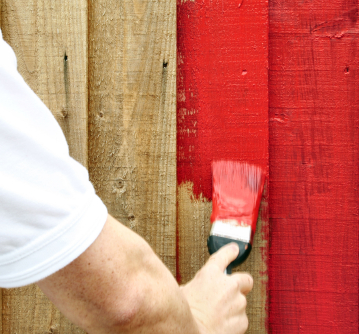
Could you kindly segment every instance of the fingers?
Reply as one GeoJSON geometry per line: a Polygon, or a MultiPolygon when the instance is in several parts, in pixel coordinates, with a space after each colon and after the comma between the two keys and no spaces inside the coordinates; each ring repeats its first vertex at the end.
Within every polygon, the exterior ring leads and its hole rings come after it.
{"type": "Polygon", "coordinates": [[[239,331],[238,333],[244,334],[247,331],[248,327],[249,324],[247,315],[245,313],[243,316],[242,314],[240,321],[240,325],[238,329],[239,331]]]}
{"type": "Polygon", "coordinates": [[[232,275],[233,279],[237,280],[236,281],[237,287],[242,294],[245,295],[246,295],[252,290],[253,286],[253,279],[251,275],[246,273],[239,273],[241,274],[236,274],[232,275]]]}
{"type": "Polygon", "coordinates": [[[223,272],[231,262],[235,260],[239,253],[239,248],[237,244],[235,243],[230,243],[223,247],[215,253],[210,257],[209,262],[218,266],[221,272],[223,272]]]}
{"type": "Polygon", "coordinates": [[[248,327],[249,324],[248,319],[246,312],[247,301],[245,296],[242,294],[240,294],[240,298],[239,305],[238,309],[241,310],[239,314],[239,319],[238,333],[243,334],[247,331],[248,327]]]}

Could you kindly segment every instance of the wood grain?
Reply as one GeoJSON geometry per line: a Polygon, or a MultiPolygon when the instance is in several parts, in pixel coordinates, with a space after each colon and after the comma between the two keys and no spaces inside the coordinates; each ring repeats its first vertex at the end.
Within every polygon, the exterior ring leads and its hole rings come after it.
{"type": "MultiPolygon", "coordinates": [[[[205,263],[209,257],[207,245],[207,240],[210,230],[209,220],[212,209],[212,202],[202,196],[196,198],[193,193],[193,183],[187,182],[178,186],[178,220],[179,224],[178,229],[178,250],[177,279],[182,283],[188,282],[205,263]]],[[[254,284],[252,292],[247,297],[248,304],[247,311],[249,322],[248,333],[256,333],[261,334],[266,333],[267,313],[267,286],[268,282],[267,269],[267,255],[268,249],[269,229],[267,217],[268,205],[268,200],[265,198],[262,202],[251,254],[244,264],[237,268],[236,271],[241,271],[250,272],[254,279],[254,284]]]]}
{"type": "Polygon", "coordinates": [[[196,273],[205,263],[209,256],[207,245],[207,240],[210,230],[210,216],[212,209],[212,202],[205,198],[202,194],[197,198],[193,195],[193,182],[185,182],[178,186],[177,195],[177,203],[178,237],[177,254],[178,258],[177,269],[177,280],[183,285],[193,278],[196,273]]]}
{"type": "MultiPolygon", "coordinates": [[[[87,167],[87,15],[87,2],[83,0],[78,1],[32,0],[1,0],[1,25],[4,39],[11,45],[15,52],[18,60],[18,68],[25,80],[50,109],[60,124],[68,141],[71,155],[87,167]]],[[[83,333],[66,320],[53,306],[35,285],[23,288],[3,290],[2,317],[2,334],[25,333],[83,333]]]]}
{"type": "Polygon", "coordinates": [[[278,0],[270,2],[270,58],[269,93],[270,109],[270,196],[269,201],[271,228],[271,237],[269,269],[269,328],[272,333],[349,334],[358,333],[358,224],[359,204],[358,200],[359,182],[358,168],[359,158],[359,38],[358,1],[339,0],[330,2],[317,0],[307,2],[278,0]]]}
{"type": "Polygon", "coordinates": [[[175,1],[164,1],[154,0],[140,1],[90,0],[89,5],[89,172],[97,192],[107,206],[112,215],[145,238],[173,273],[175,276],[176,260],[175,236],[176,226],[176,62],[176,38],[175,1]]]}
{"type": "MultiPolygon", "coordinates": [[[[190,280],[205,262],[208,257],[206,242],[210,230],[211,196],[211,161],[220,159],[244,161],[261,166],[268,172],[268,77],[267,73],[268,57],[268,13],[267,2],[259,0],[250,0],[242,2],[201,0],[197,1],[185,1],[179,0],[177,8],[178,16],[178,63],[177,134],[177,174],[178,188],[177,239],[178,245],[177,276],[178,282],[185,283],[190,280]]],[[[252,251],[249,260],[238,269],[248,271],[253,275],[255,283],[254,289],[248,298],[249,333],[266,333],[267,279],[268,219],[267,209],[268,195],[266,192],[261,205],[261,211],[252,251]]]]}

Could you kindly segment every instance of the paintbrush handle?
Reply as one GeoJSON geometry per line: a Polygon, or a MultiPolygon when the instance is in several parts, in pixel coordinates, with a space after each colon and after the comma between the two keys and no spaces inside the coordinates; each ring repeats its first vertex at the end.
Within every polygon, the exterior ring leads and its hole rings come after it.
{"type": "Polygon", "coordinates": [[[244,262],[247,257],[248,257],[251,250],[251,244],[249,243],[238,240],[230,239],[232,238],[223,237],[216,235],[210,235],[207,241],[208,250],[211,255],[216,252],[221,248],[229,243],[236,242],[239,248],[239,253],[236,259],[227,268],[227,273],[231,275],[232,269],[232,267],[235,267],[239,265],[244,262]]]}
{"type": "Polygon", "coordinates": [[[227,265],[229,266],[225,269],[224,273],[227,275],[231,275],[232,273],[232,266],[231,265],[227,265]]]}

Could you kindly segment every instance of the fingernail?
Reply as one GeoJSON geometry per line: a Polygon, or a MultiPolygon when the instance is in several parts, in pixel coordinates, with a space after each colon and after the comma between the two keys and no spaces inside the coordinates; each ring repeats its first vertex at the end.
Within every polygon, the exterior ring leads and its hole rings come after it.
{"type": "Polygon", "coordinates": [[[231,246],[231,247],[235,252],[239,252],[239,247],[236,243],[232,243],[231,246]]]}

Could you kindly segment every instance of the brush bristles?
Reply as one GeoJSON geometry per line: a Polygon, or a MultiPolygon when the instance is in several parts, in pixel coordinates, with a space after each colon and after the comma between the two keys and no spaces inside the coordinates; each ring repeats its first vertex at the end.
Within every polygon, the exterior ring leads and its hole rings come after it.
{"type": "Polygon", "coordinates": [[[253,193],[258,193],[263,185],[265,175],[263,169],[259,167],[245,163],[230,161],[216,161],[212,163],[212,172],[213,177],[218,183],[227,187],[246,188],[248,187],[253,193]]]}
{"type": "Polygon", "coordinates": [[[255,232],[261,198],[264,185],[265,177],[264,171],[259,167],[245,163],[230,161],[217,161],[212,163],[213,186],[211,222],[215,225],[220,221],[226,224],[233,225],[237,229],[241,229],[247,227],[251,227],[251,237],[249,241],[252,245],[253,237],[255,232]]]}

